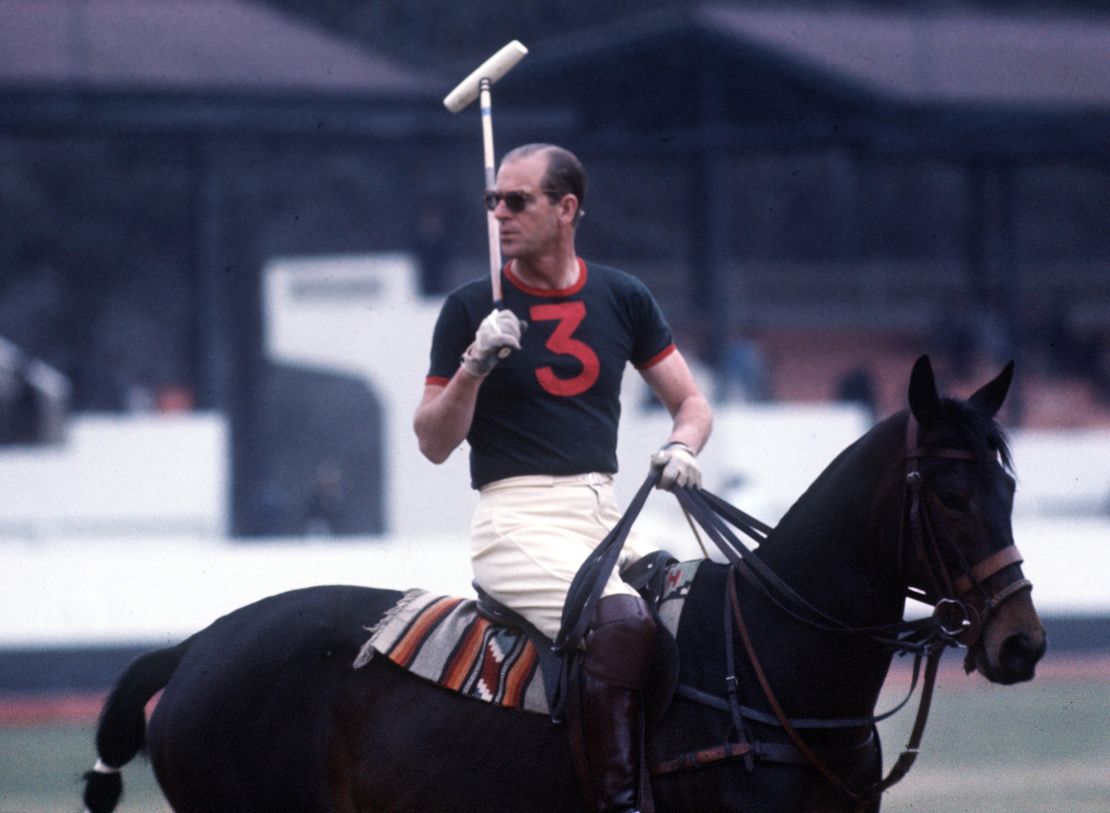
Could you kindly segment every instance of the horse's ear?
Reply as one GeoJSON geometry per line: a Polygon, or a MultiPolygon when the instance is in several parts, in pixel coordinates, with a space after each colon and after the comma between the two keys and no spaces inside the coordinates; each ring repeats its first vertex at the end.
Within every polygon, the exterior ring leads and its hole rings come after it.
{"type": "Polygon", "coordinates": [[[910,410],[914,416],[922,426],[928,426],[933,422],[939,412],[940,406],[940,400],[930,360],[928,355],[923,355],[917,359],[912,370],[908,394],[910,410]]]}
{"type": "Polygon", "coordinates": [[[1014,364],[1011,360],[996,378],[986,384],[969,397],[969,403],[991,416],[995,416],[1003,404],[1012,382],[1014,364]]]}

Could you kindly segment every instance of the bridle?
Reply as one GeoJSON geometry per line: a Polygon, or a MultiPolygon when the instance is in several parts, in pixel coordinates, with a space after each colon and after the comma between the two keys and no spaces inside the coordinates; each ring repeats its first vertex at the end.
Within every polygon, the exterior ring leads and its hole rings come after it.
{"type": "Polygon", "coordinates": [[[654,776],[742,757],[750,771],[753,755],[779,761],[807,762],[861,808],[907,774],[917,755],[926,724],[940,658],[947,646],[968,647],[968,662],[992,613],[1011,596],[1033,587],[1028,579],[1018,577],[992,592],[986,588],[996,574],[1023,560],[1014,543],[969,566],[958,547],[945,538],[933,516],[919,462],[931,458],[998,463],[998,453],[984,454],[964,449],[918,445],[919,424],[911,413],[907,419],[904,493],[898,535],[897,567],[907,597],[933,605],[933,616],[879,627],[851,627],[811,606],[736,538],[730,524],[758,543],[765,541],[773,529],[707,492],[685,489],[675,492],[683,508],[706,532],[730,561],[726,593],[726,649],[728,698],[722,699],[686,686],[678,686],[678,695],[731,713],[738,740],[662,762],[652,767],[654,776]],[[737,584],[739,577],[746,579],[795,619],[824,631],[869,638],[896,651],[914,653],[913,678],[908,696],[889,712],[873,717],[832,720],[799,720],[788,718],[775,696],[754,649],[742,613],[737,584]],[[916,688],[922,656],[926,659],[923,687],[909,741],[887,776],[861,793],[852,790],[799,734],[797,729],[871,728],[903,707],[916,688]],[[773,716],[740,706],[736,694],[737,675],[732,640],[734,628],[739,634],[754,673],[773,716]],[[772,723],[784,729],[797,753],[776,757],[782,746],[747,742],[743,718],[772,723]],[[959,573],[951,573],[942,548],[947,544],[949,557],[959,562],[959,573]],[[911,584],[909,559],[923,584],[911,584]]]}
{"type": "Polygon", "coordinates": [[[907,421],[906,462],[906,483],[904,503],[904,521],[900,528],[898,561],[900,578],[907,587],[906,596],[933,605],[939,633],[948,639],[971,650],[978,642],[991,614],[1007,599],[1018,592],[1032,588],[1032,583],[1026,578],[1015,579],[991,594],[986,588],[993,576],[1012,564],[1020,564],[1023,560],[1015,544],[1011,544],[973,565],[967,565],[956,545],[949,544],[950,552],[959,558],[962,571],[954,580],[946,564],[941,546],[942,536],[924,497],[924,479],[919,469],[919,461],[928,458],[975,461],[998,465],[997,453],[981,454],[968,450],[918,445],[919,422],[910,414],[907,421]],[[911,555],[924,580],[924,585],[912,585],[906,555],[911,555]],[[911,545],[904,544],[908,535],[911,545]]]}

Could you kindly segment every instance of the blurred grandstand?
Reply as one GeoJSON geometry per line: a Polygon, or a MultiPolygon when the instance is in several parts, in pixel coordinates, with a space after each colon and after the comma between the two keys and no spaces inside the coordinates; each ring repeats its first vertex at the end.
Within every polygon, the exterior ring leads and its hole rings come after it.
{"type": "MultiPolygon", "coordinates": [[[[304,499],[333,475],[338,454],[355,496],[379,492],[384,451],[374,397],[356,380],[276,363],[263,346],[262,269],[275,257],[403,253],[414,258],[423,295],[435,296],[484,271],[478,128],[467,116],[446,116],[438,102],[464,64],[492,51],[511,28],[550,32],[497,92],[500,151],[525,140],[557,140],[577,150],[592,174],[581,253],[637,272],[658,293],[686,349],[704,364],[718,400],[769,403],[855,402],[880,415],[901,407],[907,366],[920,352],[932,353],[946,382],[972,384],[1008,357],[1019,361],[1018,385],[1006,418],[1026,429],[1110,429],[1110,233],[1103,227],[1110,168],[1110,16],[1083,11],[1022,12],[948,3],[936,11],[887,4],[772,8],[742,4],[618,3],[594,26],[559,30],[559,13],[526,21],[500,11],[475,12],[475,41],[422,41],[417,9],[386,15],[338,3],[265,5],[247,0],[0,0],[0,222],[0,334],[69,380],[74,413],[218,412],[231,428],[231,533],[242,536],[300,533],[302,516],[274,509],[274,499],[304,499]]],[[[380,500],[361,498],[343,533],[377,533],[388,527],[380,500]]],[[[415,392],[424,370],[410,371],[415,392]]]]}

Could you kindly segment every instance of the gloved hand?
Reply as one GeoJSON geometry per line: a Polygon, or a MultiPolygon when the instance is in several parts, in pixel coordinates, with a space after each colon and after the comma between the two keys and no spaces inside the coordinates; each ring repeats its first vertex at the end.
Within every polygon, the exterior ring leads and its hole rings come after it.
{"type": "Polygon", "coordinates": [[[512,311],[505,309],[494,309],[480,324],[473,343],[468,347],[461,360],[463,368],[469,373],[480,378],[485,377],[511,350],[520,350],[520,342],[526,323],[518,319],[512,311]]]}
{"type": "Polygon", "coordinates": [[[701,488],[701,472],[693,450],[682,442],[669,442],[652,455],[651,461],[652,467],[663,469],[656,487],[668,490],[675,486],[681,487],[686,486],[701,488]]]}

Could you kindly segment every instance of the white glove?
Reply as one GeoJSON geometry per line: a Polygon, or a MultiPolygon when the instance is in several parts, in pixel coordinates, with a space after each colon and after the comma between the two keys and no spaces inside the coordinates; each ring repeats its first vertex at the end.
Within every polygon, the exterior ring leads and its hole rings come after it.
{"type": "Polygon", "coordinates": [[[670,442],[654,453],[651,459],[652,467],[663,469],[656,487],[668,490],[675,486],[684,487],[701,488],[701,472],[692,449],[682,442],[670,442]]]}
{"type": "Polygon", "coordinates": [[[480,324],[473,343],[468,347],[461,360],[463,368],[472,375],[482,378],[489,374],[502,358],[507,357],[512,350],[519,350],[521,336],[527,324],[518,319],[512,311],[505,309],[494,309],[480,324]]]}

